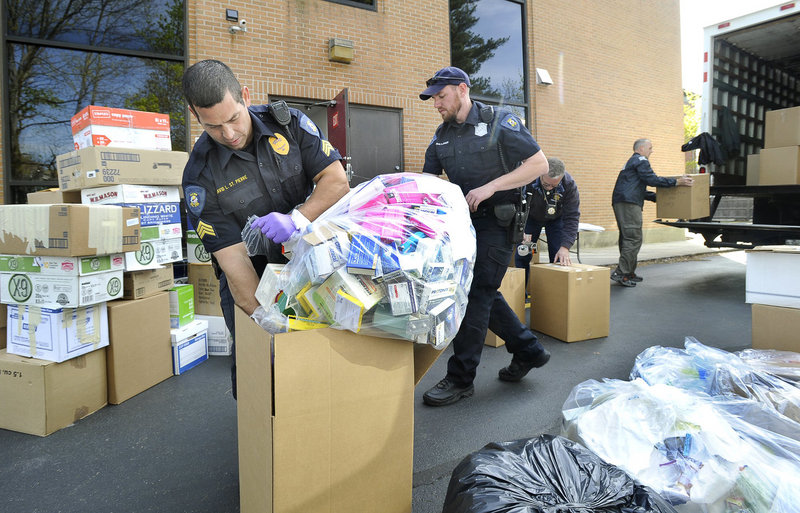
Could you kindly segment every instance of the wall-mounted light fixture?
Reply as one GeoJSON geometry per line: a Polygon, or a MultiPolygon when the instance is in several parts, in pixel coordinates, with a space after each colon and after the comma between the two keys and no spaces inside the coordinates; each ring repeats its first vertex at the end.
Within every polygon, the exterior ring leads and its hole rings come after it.
{"type": "Polygon", "coordinates": [[[354,45],[353,41],[339,38],[329,38],[329,60],[334,62],[351,63],[354,57],[354,45]]]}
{"type": "Polygon", "coordinates": [[[536,76],[536,83],[539,85],[544,85],[548,86],[553,84],[553,80],[551,78],[549,73],[546,69],[540,68],[535,68],[536,76]]]}
{"type": "Polygon", "coordinates": [[[244,19],[239,20],[238,10],[232,9],[226,9],[225,17],[226,21],[229,21],[237,23],[236,25],[231,25],[228,30],[231,35],[235,34],[239,32],[247,32],[247,21],[244,19]]]}

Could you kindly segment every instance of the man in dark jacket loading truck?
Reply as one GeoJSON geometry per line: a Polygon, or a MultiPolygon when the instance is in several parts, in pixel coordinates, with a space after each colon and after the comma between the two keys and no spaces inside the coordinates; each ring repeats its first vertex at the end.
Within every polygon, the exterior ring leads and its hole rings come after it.
{"type": "Polygon", "coordinates": [[[676,179],[657,176],[651,167],[648,159],[653,151],[652,142],[648,139],[637,139],[633,147],[633,154],[619,174],[612,195],[612,204],[619,232],[618,244],[620,253],[618,266],[611,275],[611,279],[627,287],[633,287],[643,279],[635,273],[638,256],[642,243],[642,211],[645,198],[655,202],[655,193],[646,190],[647,186],[666,188],[678,186],[693,186],[693,179],[686,174],[676,179]]]}

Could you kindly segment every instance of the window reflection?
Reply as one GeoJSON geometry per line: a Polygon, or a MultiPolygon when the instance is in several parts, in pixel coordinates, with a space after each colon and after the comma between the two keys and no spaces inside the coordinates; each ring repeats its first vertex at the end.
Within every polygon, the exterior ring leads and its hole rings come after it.
{"type": "Polygon", "coordinates": [[[184,0],[55,0],[49,3],[18,0],[6,0],[4,6],[8,22],[7,43],[7,95],[9,108],[4,119],[10,143],[7,149],[9,168],[4,170],[9,187],[6,202],[25,203],[25,193],[57,185],[56,157],[73,149],[70,118],[88,104],[164,113],[170,116],[172,148],[176,150],[186,151],[186,111],[182,97],[180,83],[184,67],[183,60],[167,57],[184,54],[184,0]],[[101,48],[123,48],[127,50],[145,50],[148,57],[121,55],[80,50],[86,44],[86,50],[101,48]],[[16,35],[40,40],[19,40],[16,35]],[[77,43],[68,48],[58,43],[77,43]]]}

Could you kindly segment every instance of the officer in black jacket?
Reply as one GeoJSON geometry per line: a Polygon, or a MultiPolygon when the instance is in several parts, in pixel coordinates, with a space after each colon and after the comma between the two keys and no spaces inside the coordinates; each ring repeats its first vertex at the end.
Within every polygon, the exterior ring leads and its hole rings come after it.
{"type": "Polygon", "coordinates": [[[612,205],[619,231],[619,266],[611,273],[611,279],[627,287],[633,287],[643,279],[635,273],[639,251],[642,244],[642,212],[645,199],[655,200],[655,193],[646,190],[647,186],[665,188],[680,186],[693,186],[693,179],[685,174],[677,179],[657,176],[651,167],[648,159],[653,150],[652,142],[647,139],[638,139],[633,146],[634,153],[619,174],[612,195],[612,205]]]}
{"type": "Polygon", "coordinates": [[[455,67],[448,67],[439,71],[425,83],[428,87],[419,95],[422,100],[432,99],[443,120],[426,151],[423,172],[439,175],[444,171],[450,181],[461,187],[470,210],[477,241],[477,253],[466,313],[459,330],[452,342],[455,354],[449,359],[446,377],[423,395],[424,403],[434,406],[450,404],[473,394],[473,383],[488,327],[505,341],[507,350],[514,355],[510,365],[500,370],[499,379],[507,381],[520,381],[532,368],[544,365],[551,357],[532,332],[522,324],[498,291],[512,255],[507,214],[517,200],[517,190],[548,171],[546,158],[536,142],[517,116],[507,110],[495,109],[469,99],[470,79],[464,71],[455,67]]]}
{"type": "MultiPolygon", "coordinates": [[[[571,175],[565,171],[565,164],[559,158],[551,157],[548,160],[549,169],[548,173],[537,178],[528,188],[532,193],[530,211],[525,230],[525,241],[536,241],[543,226],[547,237],[549,261],[567,266],[571,265],[570,250],[577,238],[580,214],[580,200],[577,186],[571,175]]],[[[517,254],[515,258],[515,266],[527,270],[533,257],[530,253],[524,256],[517,254]]]]}
{"type": "MultiPolygon", "coordinates": [[[[255,291],[267,263],[285,263],[280,247],[299,227],[313,220],[349,191],[349,185],[338,153],[320,134],[318,129],[307,116],[282,104],[251,106],[248,87],[242,87],[228,66],[217,60],[203,60],[186,69],[183,79],[183,92],[190,109],[204,130],[193,149],[183,174],[183,186],[189,218],[204,246],[218,264],[221,305],[227,327],[235,341],[234,318],[234,302],[264,327],[265,311],[255,299],[255,291]],[[241,233],[250,215],[261,216],[254,224],[272,241],[267,255],[248,257],[241,233]]],[[[235,358],[232,373],[235,397],[235,358]]]]}

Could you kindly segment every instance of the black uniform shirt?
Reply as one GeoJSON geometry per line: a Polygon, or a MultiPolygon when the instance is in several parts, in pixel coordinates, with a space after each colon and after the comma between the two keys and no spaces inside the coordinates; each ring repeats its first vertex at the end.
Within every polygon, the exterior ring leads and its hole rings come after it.
{"type": "Polygon", "coordinates": [[[262,216],[272,212],[288,213],[296,206],[304,202],[312,190],[314,177],[341,156],[328,142],[320,137],[319,130],[309,118],[296,109],[290,109],[292,116],[288,127],[281,126],[269,112],[270,105],[249,107],[253,130],[253,141],[249,151],[234,150],[219,144],[204,133],[195,144],[183,174],[183,186],[190,224],[194,226],[207,251],[213,252],[241,242],[241,231],[250,215],[262,216]]]}
{"type": "MultiPolygon", "coordinates": [[[[472,107],[464,123],[446,122],[440,125],[426,151],[423,172],[439,175],[444,170],[450,181],[460,186],[464,194],[489,182],[505,173],[516,168],[519,163],[537,153],[540,148],[530,133],[517,116],[506,110],[494,109],[493,120],[488,124],[481,121],[480,113],[481,103],[473,101],[472,107]],[[506,166],[505,170],[499,154],[497,144],[499,140],[506,166]]],[[[500,191],[481,204],[484,206],[506,202],[515,201],[514,191],[500,191]]]]}

